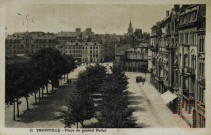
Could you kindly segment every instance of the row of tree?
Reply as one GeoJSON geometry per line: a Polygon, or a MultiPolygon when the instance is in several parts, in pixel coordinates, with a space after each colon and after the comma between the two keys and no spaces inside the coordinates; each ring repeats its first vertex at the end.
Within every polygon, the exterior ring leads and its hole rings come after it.
{"type": "Polygon", "coordinates": [[[23,97],[26,99],[27,107],[28,110],[29,108],[28,97],[33,94],[34,94],[35,98],[35,103],[37,99],[35,94],[39,92],[39,99],[42,93],[42,98],[43,96],[43,91],[46,86],[47,94],[48,92],[48,85],[51,84],[52,86],[52,91],[54,87],[58,87],[58,80],[62,78],[63,74],[65,76],[75,68],[75,62],[72,56],[63,55],[57,50],[55,50],[50,48],[46,48],[39,51],[34,55],[32,57],[30,60],[22,62],[8,63],[6,63],[6,78],[5,99],[5,103],[8,104],[13,104],[14,106],[14,113],[13,117],[15,121],[15,101],[17,105],[17,116],[19,116],[19,103],[20,105],[19,99],[23,97]]]}
{"type": "Polygon", "coordinates": [[[111,69],[112,73],[107,73],[106,67],[98,64],[94,66],[90,66],[86,67],[86,70],[80,73],[76,82],[76,89],[74,92],[74,96],[70,100],[68,104],[67,103],[68,110],[62,111],[61,120],[65,125],[66,127],[70,127],[75,124],[76,124],[80,123],[83,127],[88,127],[84,125],[84,121],[93,118],[97,118],[97,123],[91,126],[93,127],[106,128],[118,128],[135,127],[135,120],[131,117],[134,110],[129,107],[128,90],[127,92],[128,79],[123,72],[119,66],[115,66],[111,69]]]}

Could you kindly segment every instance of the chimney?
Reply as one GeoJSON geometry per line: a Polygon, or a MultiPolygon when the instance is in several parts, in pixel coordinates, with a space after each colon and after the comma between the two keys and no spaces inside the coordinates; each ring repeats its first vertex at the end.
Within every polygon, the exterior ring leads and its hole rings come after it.
{"type": "Polygon", "coordinates": [[[174,6],[174,11],[178,12],[180,7],[181,6],[177,4],[175,5],[174,6]]]}
{"type": "Polygon", "coordinates": [[[77,33],[81,32],[81,28],[76,28],[76,32],[79,32],[77,33]]]}
{"type": "Polygon", "coordinates": [[[169,15],[169,10],[167,10],[166,13],[166,17],[170,16],[169,15]]]}

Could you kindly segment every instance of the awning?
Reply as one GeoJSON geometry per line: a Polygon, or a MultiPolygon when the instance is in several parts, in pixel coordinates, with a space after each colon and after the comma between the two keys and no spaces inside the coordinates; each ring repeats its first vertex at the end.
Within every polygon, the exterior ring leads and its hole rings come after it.
{"type": "Polygon", "coordinates": [[[176,94],[169,91],[167,91],[161,95],[161,97],[165,102],[167,104],[177,98],[177,95],[176,94]]]}

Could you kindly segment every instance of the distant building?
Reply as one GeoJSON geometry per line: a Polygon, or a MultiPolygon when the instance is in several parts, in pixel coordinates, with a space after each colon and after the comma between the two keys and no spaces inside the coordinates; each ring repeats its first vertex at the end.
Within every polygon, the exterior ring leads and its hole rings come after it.
{"type": "Polygon", "coordinates": [[[133,46],[130,44],[124,44],[126,45],[122,45],[118,47],[119,46],[115,45],[115,59],[114,63],[121,66],[123,68],[124,67],[124,63],[126,58],[126,53],[125,53],[127,49],[131,48],[133,46]]]}
{"type": "Polygon", "coordinates": [[[98,62],[104,62],[104,48],[102,44],[93,42],[83,42],[82,44],[82,48],[81,52],[82,54],[81,61],[84,63],[89,62],[87,63],[98,62]]]}
{"type": "Polygon", "coordinates": [[[132,24],[130,19],[130,23],[128,29],[128,34],[129,36],[133,35],[133,29],[132,24]]]}
{"type": "Polygon", "coordinates": [[[64,45],[65,50],[65,54],[68,55],[74,56],[73,57],[74,59],[78,61],[76,62],[81,62],[82,56],[82,52],[81,54],[82,48],[82,42],[65,42],[65,47],[64,45]]]}
{"type": "Polygon", "coordinates": [[[142,43],[134,47],[130,48],[125,51],[126,58],[124,62],[124,70],[128,71],[137,72],[147,72],[148,70],[148,43],[142,43]]]}
{"type": "Polygon", "coordinates": [[[57,44],[57,48],[63,55],[65,52],[65,47],[64,47],[66,42],[80,42],[82,39],[82,33],[80,32],[81,30],[80,28],[76,28],[76,31],[74,32],[66,32],[62,31],[58,33],[55,34],[56,38],[58,42],[57,44]]]}
{"type": "Polygon", "coordinates": [[[53,33],[35,32],[25,32],[21,33],[15,33],[11,35],[8,35],[5,40],[6,50],[6,56],[11,56],[23,54],[27,56],[30,56],[34,54],[39,50],[42,48],[46,48],[50,47],[51,48],[55,48],[57,43],[56,39],[53,33]]]}

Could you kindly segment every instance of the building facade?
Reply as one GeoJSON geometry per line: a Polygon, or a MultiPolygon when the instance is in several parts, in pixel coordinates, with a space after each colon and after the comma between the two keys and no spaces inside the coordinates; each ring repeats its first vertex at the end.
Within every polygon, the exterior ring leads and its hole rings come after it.
{"type": "Polygon", "coordinates": [[[36,53],[36,52],[42,48],[46,48],[48,47],[52,48],[56,48],[57,41],[53,33],[35,32],[26,32],[22,33],[15,33],[11,35],[8,35],[5,40],[6,50],[6,56],[12,56],[22,54],[27,55],[25,56],[30,56],[36,53]]]}
{"type": "Polygon", "coordinates": [[[126,58],[124,62],[124,69],[125,71],[140,72],[147,72],[148,66],[148,43],[141,43],[141,44],[126,50],[125,53],[126,58]]]}
{"type": "Polygon", "coordinates": [[[81,61],[84,63],[89,63],[100,62],[104,62],[104,46],[102,44],[93,42],[84,42],[82,43],[82,47],[81,54],[82,52],[81,61]]]}
{"type": "Polygon", "coordinates": [[[81,54],[82,48],[82,42],[65,42],[65,47],[64,45],[65,53],[66,55],[70,55],[74,57],[73,58],[78,62],[81,62],[82,56],[82,52],[81,54]]]}
{"type": "Polygon", "coordinates": [[[171,96],[166,100],[168,105],[174,112],[183,117],[186,122],[192,127],[205,127],[205,84],[205,54],[204,50],[205,46],[205,5],[184,5],[180,8],[179,5],[175,5],[170,14],[167,10],[166,14],[166,18],[152,27],[151,38],[151,43],[149,52],[150,62],[151,78],[151,82],[158,90],[162,94],[161,97],[168,98],[164,95],[170,94],[171,96]],[[184,112],[189,116],[193,119],[186,119],[184,112]]]}

